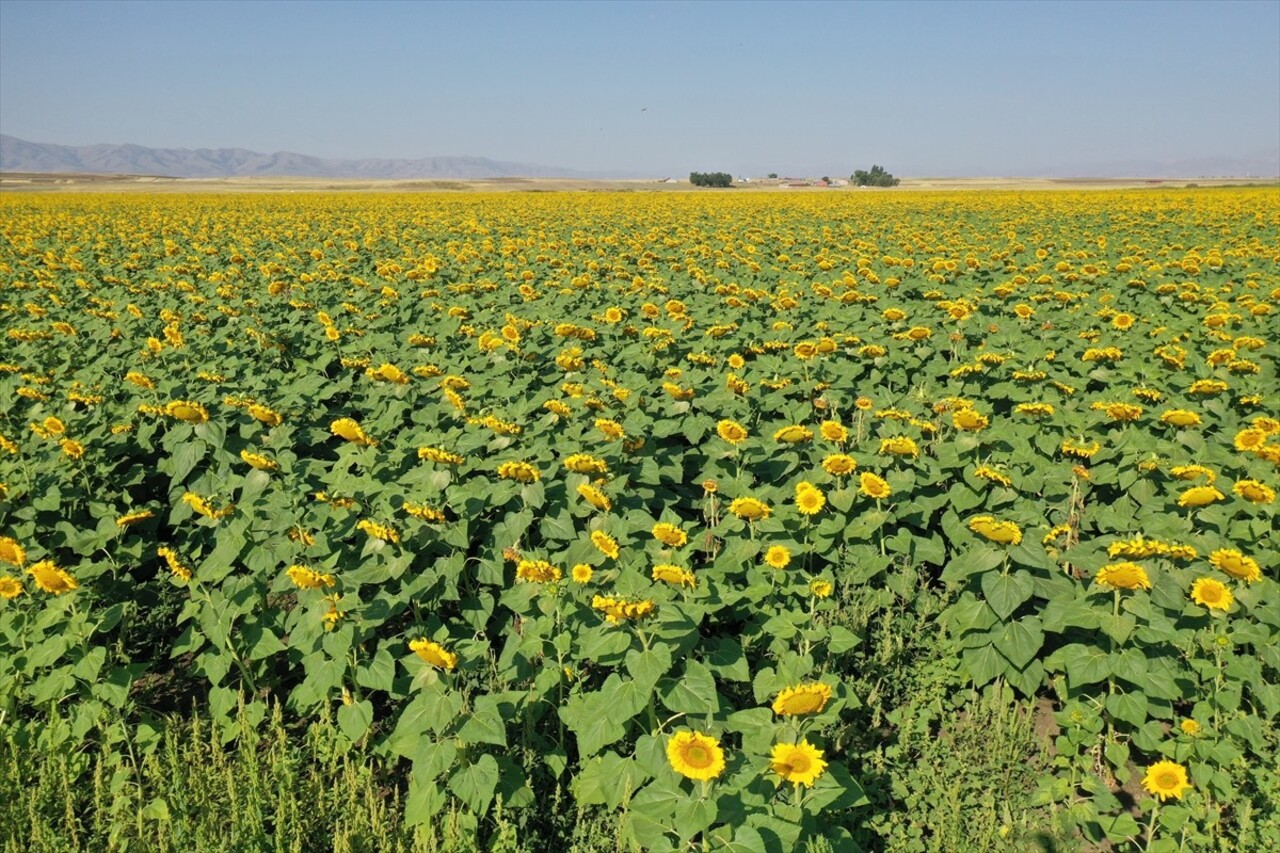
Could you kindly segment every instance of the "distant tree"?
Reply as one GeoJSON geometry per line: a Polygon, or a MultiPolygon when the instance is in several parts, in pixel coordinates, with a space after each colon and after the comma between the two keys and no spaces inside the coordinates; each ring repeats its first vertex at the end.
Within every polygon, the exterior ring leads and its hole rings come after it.
{"type": "Polygon", "coordinates": [[[694,186],[713,187],[723,188],[732,186],[733,180],[731,173],[721,172],[704,173],[698,172],[691,172],[689,180],[694,186]]]}
{"type": "Polygon", "coordinates": [[[821,179],[822,182],[829,184],[831,183],[831,180],[829,176],[823,176],[821,179]]]}
{"type": "Polygon", "coordinates": [[[766,176],[770,179],[777,179],[779,175],[775,172],[771,172],[766,176]]]}
{"type": "Polygon", "coordinates": [[[889,173],[881,166],[874,164],[869,171],[857,170],[851,175],[850,179],[856,186],[890,187],[897,186],[900,180],[889,173]]]}

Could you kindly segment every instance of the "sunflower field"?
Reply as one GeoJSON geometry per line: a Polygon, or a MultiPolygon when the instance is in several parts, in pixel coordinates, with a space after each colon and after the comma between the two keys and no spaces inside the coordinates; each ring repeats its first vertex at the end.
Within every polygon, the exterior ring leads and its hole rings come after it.
{"type": "MultiPolygon", "coordinates": [[[[225,743],[259,721],[333,719],[344,751],[392,767],[400,818],[422,844],[446,819],[479,847],[538,823],[552,790],[566,792],[555,808],[610,821],[609,849],[736,851],[948,849],[912,804],[957,794],[954,780],[901,775],[990,708],[1034,729],[1028,817],[1014,817],[995,778],[974,785],[970,815],[991,813],[991,837],[971,828],[961,849],[1024,849],[1051,836],[1062,849],[1239,850],[1280,846],[1280,527],[1280,191],[1268,188],[1034,193],[222,195],[3,195],[0,206],[0,732],[11,750],[104,757],[122,781],[163,743],[161,721],[199,710],[225,743]],[[904,699],[905,648],[925,686],[904,699]]],[[[150,800],[146,820],[175,823],[182,803],[150,800]]]]}

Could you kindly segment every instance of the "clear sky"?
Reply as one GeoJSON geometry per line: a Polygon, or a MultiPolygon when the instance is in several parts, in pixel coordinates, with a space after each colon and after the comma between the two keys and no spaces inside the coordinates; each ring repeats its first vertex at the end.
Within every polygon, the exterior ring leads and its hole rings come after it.
{"type": "Polygon", "coordinates": [[[28,140],[76,145],[131,142],[151,147],[235,147],[349,158],[465,155],[583,169],[682,174],[691,170],[839,174],[879,163],[900,176],[1053,174],[1118,162],[1255,157],[1280,159],[1280,0],[1186,2],[553,2],[50,2],[0,0],[0,131],[28,140]]]}

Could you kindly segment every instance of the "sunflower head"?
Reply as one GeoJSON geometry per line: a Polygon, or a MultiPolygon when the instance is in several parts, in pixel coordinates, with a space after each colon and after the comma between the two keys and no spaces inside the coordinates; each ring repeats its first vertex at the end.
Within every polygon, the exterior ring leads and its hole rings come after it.
{"type": "Polygon", "coordinates": [[[825,771],[827,764],[821,751],[806,740],[794,744],[782,743],[775,745],[772,751],[770,764],[771,770],[785,781],[801,786],[811,786],[825,771]]]}
{"type": "Polygon", "coordinates": [[[717,740],[711,736],[697,732],[682,731],[675,734],[669,741],[667,751],[668,759],[673,769],[678,773],[687,778],[703,781],[711,780],[722,774],[725,768],[724,754],[717,740]]]}
{"type": "Polygon", "coordinates": [[[1164,760],[1148,767],[1147,771],[1142,781],[1143,786],[1149,793],[1163,801],[1170,798],[1181,799],[1186,790],[1192,787],[1188,780],[1186,768],[1175,762],[1164,760]]]}
{"type": "Polygon", "coordinates": [[[781,716],[793,716],[820,713],[832,696],[832,688],[828,685],[819,681],[786,688],[779,693],[772,706],[774,713],[781,716]]]}
{"type": "Polygon", "coordinates": [[[1191,593],[1191,597],[1194,602],[1212,610],[1228,611],[1234,602],[1234,597],[1231,591],[1226,585],[1215,579],[1202,576],[1193,582],[1191,593]]]}

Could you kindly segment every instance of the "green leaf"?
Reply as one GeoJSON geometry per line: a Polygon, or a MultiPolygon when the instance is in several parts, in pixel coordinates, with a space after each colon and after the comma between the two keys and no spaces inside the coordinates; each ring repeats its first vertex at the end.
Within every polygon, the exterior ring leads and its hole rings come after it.
{"type": "Polygon", "coordinates": [[[498,763],[492,755],[485,754],[461,767],[449,780],[448,787],[477,816],[485,815],[492,800],[499,778],[499,770],[498,763]]]}
{"type": "Polygon", "coordinates": [[[1040,650],[1044,642],[1044,635],[1040,626],[1040,621],[1037,617],[1031,616],[1018,621],[1006,624],[996,635],[994,642],[996,647],[1016,669],[1021,670],[1025,668],[1040,650]]]}
{"type": "Polygon", "coordinates": [[[344,704],[337,709],[337,721],[340,729],[352,742],[358,742],[368,730],[372,722],[373,716],[373,704],[368,699],[348,705],[344,704]]]}
{"type": "Polygon", "coordinates": [[[676,679],[668,679],[666,688],[662,691],[662,702],[672,712],[692,714],[712,714],[719,708],[719,699],[711,671],[704,665],[691,658],[687,663],[684,673],[676,679]]]}
{"type": "Polygon", "coordinates": [[[1034,580],[1024,574],[1015,572],[1008,575],[1003,575],[992,573],[983,576],[981,585],[983,593],[992,609],[1001,620],[1007,619],[1019,606],[1030,598],[1034,590],[1034,580]]]}

